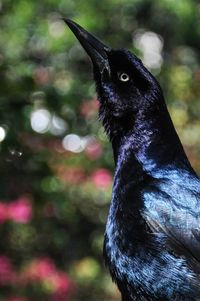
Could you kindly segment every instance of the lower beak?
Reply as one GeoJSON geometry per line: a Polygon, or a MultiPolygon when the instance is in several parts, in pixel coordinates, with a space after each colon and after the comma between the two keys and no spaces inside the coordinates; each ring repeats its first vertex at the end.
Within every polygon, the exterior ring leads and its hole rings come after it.
{"type": "Polygon", "coordinates": [[[68,19],[63,19],[65,22],[69,27],[77,38],[87,53],[90,57],[95,67],[99,69],[100,73],[104,73],[103,72],[106,68],[109,74],[110,72],[108,57],[107,55],[111,50],[112,49],[106,46],[96,38],[84,29],[79,25],[73,21],[68,19]]]}

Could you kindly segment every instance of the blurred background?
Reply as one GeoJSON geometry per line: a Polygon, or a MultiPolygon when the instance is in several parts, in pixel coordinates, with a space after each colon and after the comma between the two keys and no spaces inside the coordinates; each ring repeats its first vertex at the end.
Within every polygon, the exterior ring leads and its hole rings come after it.
{"type": "Polygon", "coordinates": [[[0,169],[0,301],[34,301],[38,300],[63,301],[75,300],[80,301],[113,301],[121,299],[104,266],[102,255],[103,234],[111,196],[111,189],[114,166],[111,147],[98,120],[98,107],[89,59],[71,32],[60,19],[60,15],[70,17],[112,47],[126,47],[142,58],[144,63],[159,80],[163,89],[172,118],[194,168],[200,173],[200,2],[196,0],[183,0],[179,1],[165,0],[156,1],[146,0],[62,0],[24,1],[0,0],[0,169]]]}

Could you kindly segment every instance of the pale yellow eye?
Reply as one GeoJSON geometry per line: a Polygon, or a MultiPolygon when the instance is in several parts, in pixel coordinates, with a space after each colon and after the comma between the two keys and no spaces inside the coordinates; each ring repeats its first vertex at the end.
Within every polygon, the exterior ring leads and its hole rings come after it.
{"type": "Polygon", "coordinates": [[[119,76],[119,80],[123,82],[125,82],[129,81],[130,78],[128,74],[126,73],[120,73],[119,76]]]}

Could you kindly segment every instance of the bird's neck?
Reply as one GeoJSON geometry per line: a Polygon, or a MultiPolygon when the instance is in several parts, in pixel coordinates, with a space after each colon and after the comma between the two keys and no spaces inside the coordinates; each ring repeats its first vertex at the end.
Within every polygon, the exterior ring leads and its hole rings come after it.
{"type": "Polygon", "coordinates": [[[121,169],[126,171],[126,174],[130,173],[134,173],[135,176],[139,178],[145,175],[149,175],[155,178],[168,176],[179,169],[184,170],[189,172],[193,171],[181,144],[165,105],[164,103],[162,108],[155,108],[158,112],[153,111],[139,112],[135,121],[133,129],[128,132],[127,134],[122,137],[116,137],[112,142],[116,166],[116,170],[121,169]]]}

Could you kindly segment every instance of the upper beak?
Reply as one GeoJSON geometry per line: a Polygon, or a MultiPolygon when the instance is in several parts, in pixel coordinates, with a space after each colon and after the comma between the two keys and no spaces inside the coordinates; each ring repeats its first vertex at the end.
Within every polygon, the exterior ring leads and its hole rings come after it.
{"type": "Polygon", "coordinates": [[[69,19],[63,19],[75,35],[83,47],[90,57],[94,65],[99,68],[97,69],[102,73],[106,68],[109,74],[110,70],[108,58],[107,54],[111,51],[111,48],[110,48],[106,46],[96,38],[84,29],[79,25],[73,21],[69,19]]]}

